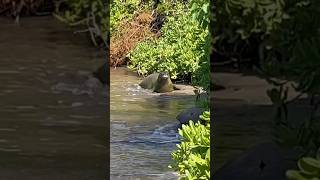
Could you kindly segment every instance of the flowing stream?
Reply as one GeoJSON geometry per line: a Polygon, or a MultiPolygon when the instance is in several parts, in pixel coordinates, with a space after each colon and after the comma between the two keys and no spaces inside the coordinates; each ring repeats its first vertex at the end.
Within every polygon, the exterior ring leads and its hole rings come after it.
{"type": "Polygon", "coordinates": [[[177,179],[176,174],[167,167],[171,162],[171,153],[175,148],[178,142],[178,135],[176,131],[176,127],[178,122],[175,118],[179,112],[194,105],[194,97],[187,95],[160,95],[140,88],[138,84],[141,80],[136,77],[136,75],[126,69],[120,68],[121,69],[111,70],[111,90],[110,94],[111,118],[111,179],[161,179],[165,180],[169,179],[177,179]]]}
{"type": "MultiPolygon", "coordinates": [[[[101,85],[94,88],[86,86],[91,73],[107,60],[104,53],[92,47],[87,37],[82,34],[73,34],[71,29],[50,17],[36,17],[34,18],[22,18],[20,26],[16,25],[11,19],[0,19],[0,173],[0,179],[51,180],[82,180],[105,179],[107,175],[106,163],[106,157],[110,153],[111,173],[111,179],[119,180],[132,179],[162,179],[166,180],[177,179],[177,175],[167,167],[171,162],[171,152],[175,149],[179,139],[175,128],[178,122],[175,118],[184,109],[194,106],[194,99],[193,95],[175,94],[156,94],[140,88],[137,84],[142,80],[133,73],[124,68],[111,69],[110,105],[111,119],[107,118],[106,88],[101,85]],[[108,150],[106,136],[109,132],[111,136],[110,152],[108,150]]],[[[237,77],[229,77],[234,80],[234,89],[214,93],[214,122],[216,136],[214,160],[216,169],[260,141],[270,139],[270,122],[272,109],[270,104],[261,99],[261,94],[265,94],[265,88],[257,93],[255,85],[245,85],[250,80],[237,77]]],[[[226,83],[228,78],[223,78],[226,83]]]]}
{"type": "Polygon", "coordinates": [[[105,61],[103,54],[92,47],[86,37],[73,34],[71,29],[50,17],[34,17],[30,18],[22,18],[20,26],[16,25],[12,19],[0,19],[0,145],[0,179],[55,180],[105,179],[107,174],[106,165],[106,157],[108,153],[105,138],[109,128],[106,110],[105,94],[102,87],[94,93],[80,87],[86,80],[92,71],[105,61]]]}
{"type": "Polygon", "coordinates": [[[106,88],[101,85],[94,88],[86,86],[91,73],[101,65],[106,60],[103,52],[98,51],[83,34],[73,34],[73,30],[51,17],[34,17],[30,18],[22,18],[19,27],[10,19],[0,18],[0,149],[0,179],[53,180],[107,179],[106,156],[111,152],[111,179],[177,179],[176,174],[167,167],[171,162],[171,152],[175,149],[178,138],[176,127],[178,122],[175,118],[179,112],[194,105],[194,97],[190,95],[158,95],[147,90],[143,90],[137,85],[140,80],[136,75],[124,69],[111,70],[111,90],[110,94],[111,122],[106,113],[106,88]],[[108,151],[106,136],[109,132],[111,136],[110,152],[108,151]]]}

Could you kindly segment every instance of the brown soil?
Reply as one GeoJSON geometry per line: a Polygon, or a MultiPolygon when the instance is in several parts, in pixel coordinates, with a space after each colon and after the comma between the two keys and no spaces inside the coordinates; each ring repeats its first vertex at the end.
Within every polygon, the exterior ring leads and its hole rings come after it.
{"type": "Polygon", "coordinates": [[[125,20],[121,23],[118,29],[119,31],[111,37],[110,44],[110,66],[117,66],[124,65],[126,62],[125,58],[128,53],[140,42],[145,40],[149,38],[156,38],[160,36],[160,34],[151,32],[149,26],[153,19],[152,15],[150,11],[143,11],[145,12],[138,13],[138,14],[133,20],[129,22],[125,20]]]}

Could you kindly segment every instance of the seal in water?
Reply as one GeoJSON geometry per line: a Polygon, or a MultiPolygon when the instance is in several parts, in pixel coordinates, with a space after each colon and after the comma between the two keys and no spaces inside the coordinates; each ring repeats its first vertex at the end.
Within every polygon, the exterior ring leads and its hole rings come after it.
{"type": "Polygon", "coordinates": [[[170,77],[167,73],[163,72],[159,73],[154,73],[148,76],[139,84],[142,88],[149,89],[153,90],[153,92],[162,93],[166,92],[170,92],[174,90],[178,90],[180,88],[175,87],[171,81],[170,77]]]}

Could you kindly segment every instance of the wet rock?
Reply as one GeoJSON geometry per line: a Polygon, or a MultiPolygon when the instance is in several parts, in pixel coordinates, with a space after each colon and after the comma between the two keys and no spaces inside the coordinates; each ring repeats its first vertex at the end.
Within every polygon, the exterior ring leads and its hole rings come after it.
{"type": "Polygon", "coordinates": [[[98,79],[94,77],[91,77],[85,81],[79,88],[72,92],[75,94],[85,94],[92,95],[96,93],[97,92],[102,89],[103,85],[98,79]]]}
{"type": "Polygon", "coordinates": [[[84,88],[90,89],[93,90],[100,89],[103,85],[98,79],[94,77],[90,77],[90,78],[86,80],[82,86],[84,88]]]}
{"type": "Polygon", "coordinates": [[[86,94],[92,96],[92,95],[97,93],[98,92],[103,92],[104,88],[103,84],[96,78],[94,77],[88,77],[88,79],[84,81],[84,82],[80,84],[74,83],[70,83],[60,82],[53,86],[52,89],[55,92],[70,92],[73,94],[77,95],[81,95],[86,94]]]}
{"type": "Polygon", "coordinates": [[[200,108],[193,107],[188,109],[187,109],[181,112],[176,118],[181,124],[188,124],[191,119],[193,122],[197,122],[199,121],[199,117],[204,111],[204,110],[200,108]]]}
{"type": "Polygon", "coordinates": [[[281,149],[276,144],[272,143],[264,143],[259,145],[258,145],[229,163],[228,163],[223,167],[213,174],[213,179],[218,180],[286,180],[285,173],[288,168],[286,165],[281,149]]]}

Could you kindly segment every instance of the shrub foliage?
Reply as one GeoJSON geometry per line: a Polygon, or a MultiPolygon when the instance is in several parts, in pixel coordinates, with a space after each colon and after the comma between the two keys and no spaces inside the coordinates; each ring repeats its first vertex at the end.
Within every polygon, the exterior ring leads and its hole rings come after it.
{"type": "Polygon", "coordinates": [[[319,180],[320,174],[320,148],[315,158],[311,157],[305,157],[301,158],[298,162],[298,166],[299,170],[288,170],[286,173],[288,180],[319,180]]]}
{"type": "Polygon", "coordinates": [[[149,40],[139,44],[129,55],[131,61],[130,68],[137,71],[140,74],[147,75],[156,71],[168,71],[172,79],[185,79],[191,75],[194,84],[201,86],[205,89],[209,89],[210,81],[209,59],[210,51],[210,39],[208,27],[209,9],[209,1],[203,2],[205,1],[192,1],[188,4],[179,2],[175,3],[171,2],[173,6],[165,6],[163,5],[158,7],[159,11],[167,15],[163,28],[161,30],[161,37],[158,39],[149,39],[149,40]]]}
{"type": "Polygon", "coordinates": [[[194,124],[193,121],[189,121],[189,125],[182,125],[182,129],[179,129],[179,133],[181,137],[181,144],[177,144],[177,150],[172,153],[172,157],[175,162],[170,167],[175,169],[179,171],[182,179],[187,179],[191,180],[200,179],[210,179],[210,112],[206,111],[200,117],[200,121],[194,124]]]}

